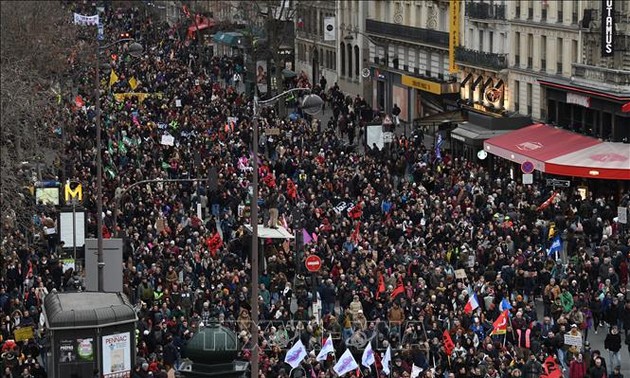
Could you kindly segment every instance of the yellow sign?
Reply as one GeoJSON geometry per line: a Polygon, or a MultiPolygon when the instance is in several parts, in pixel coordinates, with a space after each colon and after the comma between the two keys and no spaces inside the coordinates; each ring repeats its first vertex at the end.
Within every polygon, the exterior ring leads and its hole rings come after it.
{"type": "Polygon", "coordinates": [[[23,327],[15,330],[14,333],[14,337],[16,341],[25,341],[30,339],[34,339],[34,334],[32,325],[27,327],[23,327]]]}
{"type": "Polygon", "coordinates": [[[404,85],[414,88],[429,92],[434,94],[441,95],[442,93],[442,84],[423,79],[417,78],[412,77],[407,75],[402,75],[401,82],[404,85]]]}
{"type": "Polygon", "coordinates": [[[450,0],[450,21],[449,44],[449,69],[450,73],[458,72],[457,66],[455,62],[455,48],[459,46],[460,19],[461,11],[460,0],[450,0]]]}
{"type": "Polygon", "coordinates": [[[82,185],[79,183],[77,183],[75,189],[73,190],[69,181],[65,186],[64,191],[65,197],[65,201],[68,202],[76,197],[78,201],[82,201],[83,196],[82,189],[82,185]]]}

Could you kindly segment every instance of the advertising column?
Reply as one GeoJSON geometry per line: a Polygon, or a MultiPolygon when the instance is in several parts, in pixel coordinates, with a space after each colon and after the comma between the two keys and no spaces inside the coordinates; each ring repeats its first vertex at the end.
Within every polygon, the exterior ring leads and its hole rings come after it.
{"type": "Polygon", "coordinates": [[[126,332],[117,334],[102,336],[102,348],[103,378],[126,378],[130,377],[132,368],[131,365],[131,336],[130,332],[126,332]]]}

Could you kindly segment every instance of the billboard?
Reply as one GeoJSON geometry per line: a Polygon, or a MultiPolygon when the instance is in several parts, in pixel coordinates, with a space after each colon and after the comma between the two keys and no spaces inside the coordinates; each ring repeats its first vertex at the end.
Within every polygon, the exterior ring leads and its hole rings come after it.
{"type": "Polygon", "coordinates": [[[125,332],[121,333],[108,335],[102,337],[102,348],[103,378],[108,378],[129,377],[131,374],[131,336],[130,332],[125,332]]]}
{"type": "Polygon", "coordinates": [[[259,93],[264,94],[268,92],[267,85],[267,61],[261,60],[256,62],[256,83],[259,93]]]}

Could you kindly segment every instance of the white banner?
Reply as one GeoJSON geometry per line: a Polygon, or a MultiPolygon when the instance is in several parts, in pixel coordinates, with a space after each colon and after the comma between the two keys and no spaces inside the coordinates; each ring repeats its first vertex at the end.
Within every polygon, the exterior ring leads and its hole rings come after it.
{"type": "Polygon", "coordinates": [[[380,151],[384,146],[382,126],[380,125],[367,125],[367,144],[371,149],[375,143],[377,147],[380,151]]]}
{"type": "Polygon", "coordinates": [[[335,41],[336,39],[336,21],[335,17],[325,17],[324,20],[324,41],[335,41]]]}
{"type": "Polygon", "coordinates": [[[166,134],[161,136],[161,143],[162,145],[173,146],[174,144],[175,139],[173,136],[166,134]]]}
{"type": "Polygon", "coordinates": [[[99,16],[98,14],[91,16],[86,16],[76,13],[74,13],[74,23],[80,25],[92,25],[97,26],[99,23],[99,16]]]}
{"type": "Polygon", "coordinates": [[[122,373],[131,372],[131,336],[129,332],[102,336],[102,351],[103,377],[107,378],[127,376],[122,373]]]}

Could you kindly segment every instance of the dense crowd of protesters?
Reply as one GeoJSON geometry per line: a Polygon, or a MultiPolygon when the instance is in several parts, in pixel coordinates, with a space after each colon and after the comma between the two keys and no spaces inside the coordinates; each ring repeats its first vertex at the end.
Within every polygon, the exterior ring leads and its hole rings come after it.
{"type": "MultiPolygon", "coordinates": [[[[103,235],[124,238],[124,292],[139,311],[136,377],[170,376],[185,356],[185,344],[206,325],[217,322],[236,331],[243,346],[238,358],[250,359],[250,237],[248,231],[253,158],[259,159],[261,224],[286,228],[298,236],[297,241],[265,240],[260,285],[260,377],[287,377],[291,368],[284,363],[284,353],[299,339],[312,352],[300,365],[309,376],[333,377],[334,354],[322,362],[314,358],[324,338],[332,335],[337,357],[349,347],[358,359],[367,341],[380,356],[389,346],[392,350],[391,377],[409,377],[415,365],[424,377],[540,377],[546,357],[552,356],[570,378],[616,376],[630,327],[630,301],[627,297],[629,238],[615,218],[617,205],[628,205],[628,195],[582,198],[573,188],[562,191],[546,206],[541,206],[553,193],[539,184],[525,185],[509,178],[508,168],[499,163],[492,169],[436,150],[398,135],[386,150],[351,147],[363,143],[362,126],[377,116],[361,97],[346,97],[337,86],[321,81],[313,90],[324,95],[334,114],[326,128],[297,109],[292,117],[279,116],[273,108],[261,109],[259,140],[252,141],[252,101],[232,85],[234,64],[231,58],[201,55],[196,43],[180,39],[175,30],[142,17],[138,10],[106,10],[106,36],[130,31],[145,47],[144,56],[136,60],[126,53],[124,44],[106,53],[118,55],[109,62],[118,79],[110,85],[109,76],[102,82],[104,190],[103,214],[96,214],[95,113],[89,79],[78,86],[86,104],[70,106],[65,165],[60,176],[84,182],[90,234],[96,234],[96,217],[103,216],[103,235]],[[314,253],[324,261],[315,281],[322,311],[314,315],[311,275],[304,270],[304,259],[314,253]],[[490,334],[507,300],[511,322],[505,334],[490,334]],[[201,178],[193,182],[162,182],[144,185],[123,194],[123,190],[139,180],[201,178]],[[605,351],[590,350],[588,336],[594,332],[607,332],[605,351]],[[559,254],[546,254],[552,240],[560,234],[565,244],[559,254]],[[565,345],[564,335],[581,336],[582,346],[565,345]],[[480,305],[470,313],[464,308],[474,294],[480,305]],[[259,143],[260,157],[251,156],[252,143],[259,143]],[[453,349],[445,345],[445,329],[453,340],[453,349]],[[215,169],[213,184],[204,180],[215,169]],[[165,135],[173,137],[173,143],[163,143],[165,135]]],[[[4,377],[44,377],[46,334],[39,317],[44,297],[52,291],[78,290],[80,274],[62,267],[63,246],[42,229],[55,226],[56,210],[42,205],[32,224],[46,244],[28,244],[25,230],[11,230],[2,242],[3,269],[0,278],[0,339],[4,377]],[[37,329],[35,340],[14,342],[13,330],[29,325],[37,329]]],[[[384,374],[381,357],[364,375],[384,374]]],[[[91,78],[90,68],[78,65],[72,68],[91,78]]],[[[306,75],[299,75],[303,87],[306,75]]]]}

